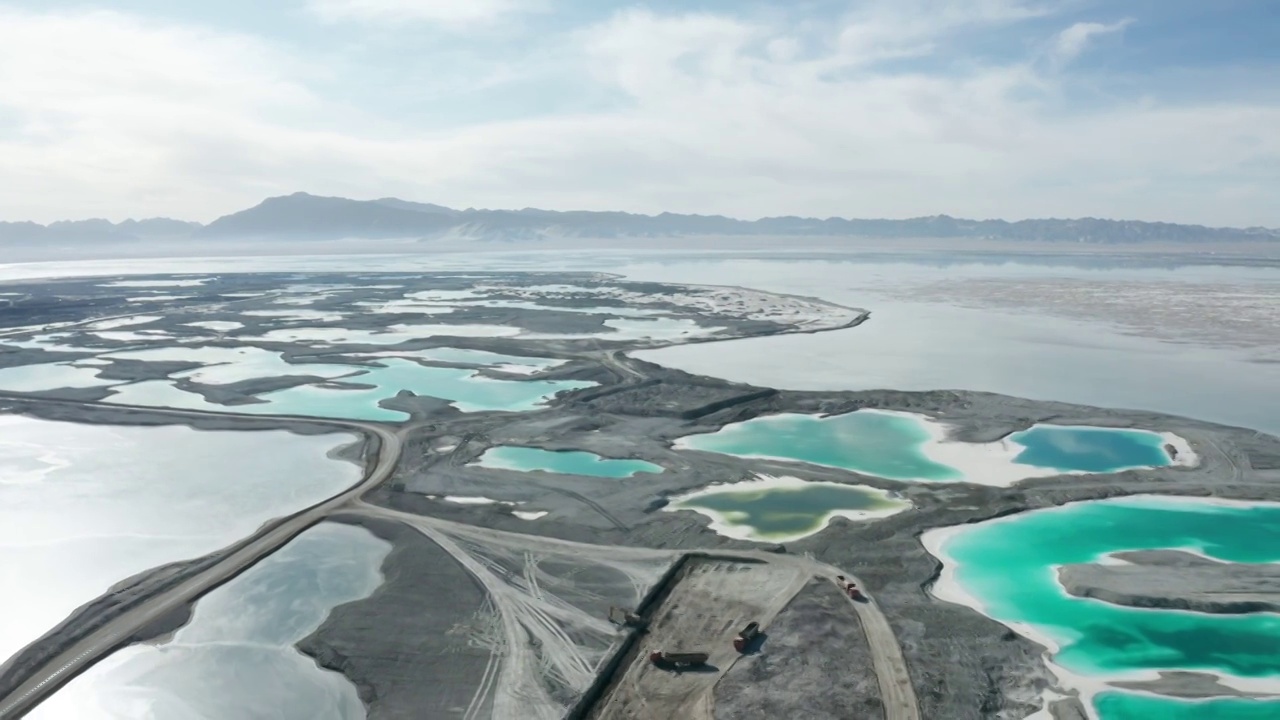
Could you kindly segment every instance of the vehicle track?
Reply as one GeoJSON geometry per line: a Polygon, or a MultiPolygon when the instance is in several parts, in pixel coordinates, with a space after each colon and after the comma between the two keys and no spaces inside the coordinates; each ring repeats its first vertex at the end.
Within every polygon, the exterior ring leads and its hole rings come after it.
{"type": "MultiPolygon", "coordinates": [[[[537,681],[541,673],[551,673],[567,686],[586,688],[605,659],[588,658],[564,631],[564,622],[607,639],[618,633],[607,621],[590,615],[542,589],[536,566],[537,553],[572,557],[612,568],[629,577],[637,600],[645,594],[662,572],[643,568],[661,559],[668,563],[681,553],[698,552],[775,563],[794,563],[815,577],[844,575],[860,583],[853,574],[808,558],[755,551],[670,550],[592,545],[539,536],[508,533],[364,504],[360,497],[390,477],[400,459],[409,426],[395,428],[370,422],[277,415],[256,415],[147,407],[42,398],[0,391],[0,397],[42,404],[131,410],[174,417],[280,421],[356,431],[379,441],[378,458],[363,480],[346,491],[267,526],[237,544],[211,566],[173,588],[154,595],[79,640],[31,672],[29,678],[0,700],[0,720],[16,719],[75,676],[161,616],[193,600],[242,572],[339,508],[399,521],[414,527],[445,549],[485,587],[500,624],[500,642],[463,717],[478,718],[488,694],[493,694],[493,718],[558,718],[564,710],[537,681]],[[524,575],[514,576],[498,564],[484,558],[483,551],[495,548],[536,559],[524,575]]],[[[919,720],[917,701],[902,652],[886,617],[875,602],[854,603],[869,641],[887,720],[919,720]]],[[[636,380],[645,378],[619,350],[598,356],[604,364],[636,380]]],[[[688,707],[690,712],[710,717],[711,701],[707,694],[688,707]]],[[[602,508],[596,508],[617,527],[622,525],[602,508]]],[[[1222,452],[1239,474],[1241,470],[1228,453],[1222,452]]]]}
{"type": "MultiPolygon", "coordinates": [[[[357,500],[354,511],[409,524],[439,544],[475,576],[487,590],[502,598],[493,601],[504,625],[508,626],[508,642],[520,636],[510,628],[528,623],[541,623],[548,615],[572,622],[583,622],[584,613],[540,589],[536,581],[511,578],[506,571],[475,557],[483,550],[497,548],[526,557],[542,557],[548,554],[566,555],[614,567],[624,572],[639,562],[665,558],[670,561],[683,554],[697,553],[793,567],[799,572],[789,588],[777,596],[782,600],[764,610],[765,617],[774,617],[811,577],[826,578],[834,583],[842,575],[861,586],[861,581],[851,572],[805,556],[783,555],[761,551],[716,549],[670,550],[596,545],[485,528],[379,507],[357,500]]],[[[861,603],[848,599],[860,620],[870,647],[886,720],[920,720],[918,703],[904,655],[885,614],[873,598],[861,603]]],[[[499,696],[506,691],[512,695],[500,703],[495,698],[493,718],[558,717],[564,709],[547,698],[541,688],[536,689],[538,660],[516,645],[507,646],[495,688],[499,696]],[[537,712],[525,704],[532,698],[542,701],[537,712]],[[511,681],[526,684],[519,692],[511,692],[511,681]],[[508,716],[499,711],[511,708],[521,711],[508,716]]],[[[561,670],[566,665],[582,669],[583,655],[559,630],[543,625],[535,632],[545,649],[549,641],[557,654],[551,664],[561,670]]],[[[702,717],[711,706],[711,698],[702,691],[692,693],[679,702],[684,717],[702,717]]],[[[642,596],[652,584],[632,575],[637,597],[642,596]]],[[[713,679],[729,669],[727,663],[713,679]]],[[[537,573],[526,566],[525,573],[537,573]]]]}

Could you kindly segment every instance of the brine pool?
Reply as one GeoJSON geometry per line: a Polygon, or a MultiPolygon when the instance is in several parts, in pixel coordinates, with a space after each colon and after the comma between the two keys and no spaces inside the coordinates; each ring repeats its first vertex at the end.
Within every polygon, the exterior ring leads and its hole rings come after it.
{"type": "Polygon", "coordinates": [[[408,419],[408,413],[381,407],[379,401],[393,397],[402,390],[447,400],[464,412],[487,411],[524,411],[536,409],[558,392],[595,386],[593,382],[565,380],[499,380],[478,375],[474,370],[424,366],[409,360],[388,357],[361,374],[341,378],[339,382],[352,384],[357,387],[304,385],[256,395],[265,402],[231,406],[209,403],[202,396],[176,388],[168,381],[148,381],[114,388],[105,403],[188,408],[252,414],[293,415],[396,422],[408,419]]]}
{"type": "Polygon", "coordinates": [[[550,451],[537,448],[510,446],[497,446],[485,451],[475,464],[485,467],[526,472],[536,471],[609,478],[627,478],[642,473],[660,473],[664,470],[661,466],[640,460],[607,458],[586,451],[550,451]]]}
{"type": "Polygon", "coordinates": [[[714,485],[670,500],[664,509],[671,512],[689,510],[705,515],[711,520],[710,529],[723,536],[759,542],[788,542],[821,532],[836,516],[855,520],[866,520],[889,516],[910,508],[911,504],[877,488],[826,482],[810,482],[791,477],[760,476],[755,479],[738,483],[714,485]]]}
{"type": "Polygon", "coordinates": [[[966,443],[947,440],[947,427],[922,415],[866,409],[850,413],[826,417],[798,414],[772,415],[726,426],[717,432],[686,436],[676,441],[675,448],[714,452],[742,457],[782,460],[834,467],[891,480],[933,482],[963,482],[1007,486],[1024,479],[1064,474],[1107,473],[1177,464],[1194,465],[1195,455],[1179,436],[1142,430],[1039,425],[995,443],[966,443]],[[1174,447],[1176,459],[1165,447],[1174,447]]]}
{"type": "Polygon", "coordinates": [[[199,557],[233,544],[271,519],[287,515],[346,490],[360,480],[361,466],[329,458],[330,453],[359,439],[349,433],[307,436],[281,431],[202,431],[180,426],[148,427],[93,425],[0,415],[0,588],[0,664],[118,582],[163,564],[199,557]]]}
{"type": "Polygon", "coordinates": [[[1209,718],[1235,720],[1280,717],[1280,699],[1265,701],[1220,698],[1191,702],[1120,691],[1108,682],[1154,679],[1159,671],[1185,670],[1217,674],[1223,684],[1249,692],[1280,693],[1280,614],[1227,615],[1132,608],[1068,595],[1057,579],[1057,566],[1097,562],[1112,552],[1179,548],[1231,563],[1280,563],[1280,504],[1240,503],[1192,498],[1141,496],[1078,503],[1018,514],[977,524],[932,530],[921,536],[925,547],[945,565],[932,593],[940,599],[969,606],[1049,648],[1053,663],[1064,671],[1059,674],[1085,696],[1103,720],[1146,720],[1150,718],[1209,718]]]}
{"type": "Polygon", "coordinates": [[[355,688],[342,674],[322,669],[295,649],[294,645],[317,629],[334,606],[368,597],[384,581],[379,567],[392,546],[360,528],[323,522],[196,602],[191,621],[169,639],[153,644],[138,644],[116,651],[69,682],[27,716],[32,720],[136,720],[140,718],[222,720],[269,717],[278,720],[362,720],[367,714],[355,688]]]}
{"type": "Polygon", "coordinates": [[[594,382],[566,380],[507,380],[480,376],[474,368],[489,367],[514,374],[530,374],[562,363],[559,359],[521,357],[454,348],[442,348],[408,353],[425,360],[473,366],[469,368],[426,366],[402,356],[374,353],[368,365],[286,362],[281,353],[254,347],[169,347],[104,354],[102,359],[204,363],[199,369],[174,373],[172,377],[215,386],[262,378],[289,376],[310,376],[341,382],[345,385],[300,385],[254,396],[264,402],[227,406],[207,401],[202,395],[180,388],[170,379],[127,383],[99,378],[101,359],[0,368],[0,389],[18,392],[42,392],[68,388],[109,387],[112,394],[104,399],[106,403],[255,414],[314,416],[391,422],[406,420],[409,414],[378,405],[403,390],[447,400],[464,412],[534,410],[558,392],[595,386],[594,382]]]}

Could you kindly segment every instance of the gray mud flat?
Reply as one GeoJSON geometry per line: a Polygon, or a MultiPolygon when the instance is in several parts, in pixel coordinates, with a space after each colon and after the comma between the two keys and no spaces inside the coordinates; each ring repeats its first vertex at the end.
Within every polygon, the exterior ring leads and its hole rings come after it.
{"type": "Polygon", "coordinates": [[[297,645],[301,651],[315,658],[322,667],[340,672],[355,684],[372,720],[408,720],[462,717],[477,701],[480,718],[488,716],[479,688],[493,660],[491,651],[473,641],[490,621],[483,612],[484,594],[471,576],[437,545],[405,525],[376,519],[336,516],[333,520],[362,525],[395,547],[382,564],[385,580],[370,598],[334,608],[322,627],[297,645]]]}
{"type": "Polygon", "coordinates": [[[715,688],[715,719],[720,720],[759,717],[800,717],[813,720],[881,720],[884,715],[871,655],[857,615],[839,589],[829,581],[815,580],[810,582],[764,631],[766,639],[731,668],[715,688]]]}
{"type": "MultiPolygon", "coordinates": [[[[819,534],[786,545],[789,553],[812,553],[816,559],[850,570],[861,577],[886,614],[906,656],[923,718],[1024,717],[1042,708],[1041,692],[1055,683],[1043,660],[1044,649],[968,608],[937,602],[927,592],[940,567],[917,538],[926,529],[976,522],[1013,513],[1076,501],[1146,493],[1280,500],[1280,486],[1250,465],[1251,456],[1272,457],[1280,450],[1280,441],[1257,433],[1149,413],[1115,411],[968,392],[771,392],[707,413],[696,413],[710,395],[703,388],[725,387],[716,397],[749,397],[759,390],[633,362],[646,384],[637,390],[624,383],[614,393],[570,394],[548,411],[495,421],[478,418],[435,430],[449,437],[450,451],[432,453],[442,434],[411,438],[410,445],[419,449],[394,480],[369,498],[377,503],[476,525],[595,543],[678,549],[759,548],[757,544],[728,539],[709,531],[700,514],[662,512],[664,498],[713,483],[746,479],[754,473],[790,474],[803,479],[864,484],[896,491],[915,504],[915,510],[866,524],[838,519],[819,534]],[[1198,466],[1030,480],[1008,488],[960,484],[900,483],[829,468],[670,450],[672,439],[773,412],[848,412],[865,406],[928,413],[954,424],[958,439],[987,442],[1039,422],[1149,428],[1185,436],[1202,459],[1198,466]],[[612,457],[634,457],[664,466],[667,472],[618,480],[483,469],[469,464],[490,446],[513,442],[552,449],[581,448],[612,457]],[[471,494],[519,503],[550,514],[535,523],[517,520],[499,506],[467,507],[425,500],[426,495],[471,494]]],[[[1056,706],[1061,718],[1081,712],[1074,700],[1056,706]]]]}
{"type": "MultiPolygon", "coordinates": [[[[1023,718],[1041,708],[1041,692],[1055,683],[1043,660],[1044,649],[969,608],[935,601],[928,591],[941,566],[918,542],[922,532],[1070,502],[1147,493],[1280,501],[1280,440],[1255,432],[1151,413],[1101,409],[961,391],[781,392],[677,372],[617,354],[640,345],[593,340],[474,338],[411,340],[397,349],[411,350],[445,346],[571,360],[552,374],[600,382],[598,387],[559,395],[547,408],[527,413],[461,413],[438,400],[405,394],[385,404],[414,413],[403,427],[403,452],[393,476],[360,499],[371,507],[408,514],[399,522],[343,507],[338,518],[362,524],[396,546],[381,567],[387,580],[372,597],[337,608],[300,647],[322,665],[343,672],[358,688],[372,718],[492,717],[491,693],[480,692],[499,661],[484,640],[494,627],[486,595],[454,556],[411,526],[415,517],[522,534],[532,546],[572,540],[602,549],[594,564],[644,547],[673,552],[761,548],[758,544],[717,536],[699,513],[663,511],[667,498],[713,483],[739,481],[760,473],[871,486],[900,493],[915,509],[870,523],[836,519],[821,533],[786,545],[787,554],[803,554],[855,573],[887,617],[905,656],[922,719],[1023,718]],[[988,442],[1040,422],[1142,428],[1176,433],[1187,439],[1201,459],[1198,466],[1030,480],[1008,488],[961,484],[901,483],[818,466],[672,450],[675,438],[774,413],[844,413],[863,407],[926,413],[954,425],[956,440],[988,442]],[[618,479],[495,470],[471,464],[487,449],[502,444],[587,451],[659,464],[665,472],[618,479]],[[441,500],[446,496],[480,496],[514,505],[462,505],[441,500]],[[511,509],[548,513],[535,522],[515,518],[511,509]]],[[[801,578],[803,593],[767,627],[766,653],[737,661],[715,694],[717,718],[776,717],[877,717],[879,700],[856,616],[842,619],[829,593],[801,578]],[[790,696],[767,688],[807,688],[790,696]],[[824,674],[830,687],[820,695],[824,674]]],[[[324,423],[215,414],[174,416],[158,412],[93,404],[101,390],[0,397],[5,410],[88,422],[154,424],[181,422],[208,429],[288,427],[299,432],[325,432],[324,423]]],[[[603,619],[609,605],[646,592],[639,580],[605,591],[611,577],[558,560],[546,572],[575,620],[603,619]]],[[[155,310],[96,295],[95,279],[47,284],[77,301],[57,304],[37,294],[13,316],[13,325],[155,310]]],[[[177,315],[213,302],[226,303],[200,319],[241,319],[226,304],[247,310],[271,306],[267,296],[283,278],[244,276],[170,304],[173,316],[152,326],[179,334],[177,315]],[[262,291],[264,297],[230,300],[226,292],[262,291]]],[[[405,291],[366,290],[316,299],[309,309],[337,312],[353,301],[394,301],[405,291]]],[[[599,326],[598,316],[557,311],[535,322],[542,332],[574,332],[599,326]]],[[[1181,599],[1203,566],[1150,563],[1170,578],[1162,596],[1181,599]]],[[[588,670],[606,664],[609,638],[600,633],[571,640],[588,670]]],[[[537,572],[538,561],[516,562],[514,554],[489,568],[506,579],[537,572]]],[[[416,314],[363,317],[350,328],[376,329],[389,323],[435,322],[416,314]]],[[[701,613],[714,638],[747,618],[715,618],[693,598],[687,612],[701,613]]],[[[570,707],[585,685],[551,680],[554,702],[570,707]]],[[[284,343],[258,343],[310,362],[325,352],[284,343]]],[[[470,313],[471,320],[534,321],[515,309],[496,314],[470,313]]],[[[246,324],[245,334],[259,334],[289,324],[261,317],[246,324]]],[[[742,322],[730,329],[740,334],[780,332],[779,325],[742,322]]],[[[584,282],[577,274],[523,277],[522,283],[584,282]]],[[[475,279],[432,278],[436,289],[468,289],[475,279]]],[[[163,367],[120,367],[121,375],[154,377],[163,367]]],[[[1067,700],[1054,709],[1062,719],[1083,715],[1067,700]]],[[[413,284],[402,275],[369,275],[367,281],[413,284]]],[[[1107,576],[1126,593],[1145,580],[1107,576]]],[[[565,306],[599,305],[599,299],[564,298],[565,306]]],[[[545,648],[522,647],[517,650],[543,660],[545,648]]],[[[73,334],[65,342],[110,345],[73,334]]],[[[25,363],[32,355],[23,350],[7,359],[25,363]]],[[[330,353],[324,362],[342,362],[341,353],[330,353]]],[[[518,274],[486,274],[484,282],[518,274]]]]}

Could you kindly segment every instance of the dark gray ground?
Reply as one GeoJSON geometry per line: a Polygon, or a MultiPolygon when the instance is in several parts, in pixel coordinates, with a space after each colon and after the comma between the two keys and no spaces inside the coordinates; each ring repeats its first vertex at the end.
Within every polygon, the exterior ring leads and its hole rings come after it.
{"type": "MultiPolygon", "coordinates": [[[[482,611],[486,596],[470,575],[436,544],[404,524],[360,517],[358,523],[395,546],[383,563],[384,582],[374,594],[360,603],[335,607],[320,630],[297,645],[322,666],[345,674],[356,686],[365,705],[377,709],[376,718],[411,720],[460,717],[473,701],[477,680],[483,676],[490,661],[490,651],[471,642],[472,628],[491,621],[482,611]],[[385,698],[396,698],[396,704],[385,703],[385,698]]],[[[336,521],[353,522],[350,518],[336,516],[336,521]]]]}
{"type": "MultiPolygon", "coordinates": [[[[661,512],[666,498],[711,483],[743,479],[758,472],[873,486],[899,492],[917,509],[868,524],[836,519],[827,530],[786,547],[858,573],[887,615],[906,655],[924,719],[1021,718],[1039,709],[1041,691],[1052,683],[1040,647],[970,609],[936,601],[927,593],[940,565],[918,542],[922,531],[1076,501],[1148,493],[1280,501],[1280,440],[1255,432],[1144,412],[1115,411],[968,392],[778,392],[691,375],[613,356],[607,343],[470,338],[446,344],[500,352],[564,356],[577,361],[557,373],[602,382],[602,387],[565,394],[546,410],[518,414],[457,412],[429,398],[407,396],[388,403],[417,411],[408,431],[405,454],[394,478],[364,498],[368,503],[473,525],[602,545],[680,549],[755,548],[710,532],[701,514],[661,512]],[[957,425],[959,440],[991,441],[1038,422],[1128,427],[1175,432],[1188,440],[1201,459],[1199,467],[1030,480],[1013,487],[901,483],[793,463],[756,461],[670,448],[674,438],[775,412],[838,413],[865,407],[927,413],[957,425]],[[469,464],[489,447],[506,443],[639,458],[665,466],[666,473],[618,480],[492,470],[469,464]],[[481,495],[550,513],[538,521],[519,520],[502,506],[466,506],[430,499],[428,495],[481,495]]],[[[488,651],[473,649],[455,629],[473,621],[483,602],[472,578],[423,537],[396,524],[374,524],[369,527],[397,546],[382,565],[389,581],[371,598],[338,608],[302,648],[327,666],[340,669],[358,685],[375,718],[435,717],[459,716],[480,684],[488,651]]],[[[791,683],[790,668],[804,665],[803,648],[812,648],[811,667],[823,668],[832,619],[822,614],[825,600],[805,595],[794,618],[780,617],[767,645],[780,653],[748,662],[726,682],[743,682],[742,697],[750,697],[746,676],[778,688],[767,701],[793,718],[835,716],[840,691],[813,693],[811,679],[791,683]]],[[[160,423],[179,421],[153,412],[81,404],[100,390],[51,392],[68,403],[0,397],[0,407],[13,411],[91,422],[160,423]]],[[[86,302],[32,306],[17,325],[64,320],[86,313],[146,311],[86,302]]],[[[316,433],[316,425],[270,419],[209,417],[181,421],[212,428],[281,427],[316,433]]],[[[851,655],[835,663],[845,671],[838,683],[863,688],[866,663],[851,655]]],[[[135,377],[154,377],[172,368],[121,366],[112,370],[135,377]]],[[[0,354],[0,366],[32,361],[29,349],[0,354]]],[[[578,327],[590,317],[555,312],[557,327],[578,327]]],[[[339,308],[348,298],[317,301],[313,309],[339,308]]],[[[832,653],[860,653],[855,643],[835,643],[832,653]]],[[[434,317],[412,316],[395,322],[437,322],[434,317]]],[[[722,717],[758,717],[725,709],[722,717]]],[[[261,281],[265,293],[280,278],[261,281]]],[[[434,341],[422,339],[411,347],[431,347],[434,341]]],[[[281,325],[263,318],[262,330],[281,325]]],[[[237,319],[232,313],[200,319],[237,319]]]]}
{"type": "Polygon", "coordinates": [[[1259,612],[1280,612],[1280,566],[1218,562],[1188,553],[1176,551],[1118,553],[1113,557],[1134,564],[1124,565],[1068,565],[1059,569],[1059,580],[1067,591],[1074,595],[1132,607],[1173,609],[1212,613],[1236,614],[1259,612]]]}
{"type": "MultiPolygon", "coordinates": [[[[444,435],[414,435],[401,476],[368,499],[381,504],[483,526],[597,543],[672,548],[752,547],[711,533],[700,514],[657,512],[665,497],[711,483],[745,478],[754,472],[784,473],[807,479],[859,483],[898,491],[918,509],[868,524],[837,520],[825,532],[786,546],[789,552],[810,552],[823,561],[852,570],[864,579],[888,616],[905,651],[925,718],[1023,717],[1039,708],[1041,691],[1052,682],[1038,646],[969,609],[933,601],[926,590],[940,567],[917,540],[925,529],[979,521],[1029,509],[1130,494],[1153,493],[1272,500],[1280,498],[1275,480],[1251,470],[1250,455],[1280,453],[1280,441],[1255,433],[1147,413],[1111,411],[977,393],[949,392],[777,393],[691,421],[682,418],[703,396],[686,389],[717,381],[636,363],[657,384],[643,388],[646,395],[661,387],[662,401],[648,404],[642,414],[631,414],[635,397],[629,390],[599,397],[570,396],[553,411],[517,416],[498,423],[476,418],[448,426],[444,435]],[[1177,433],[1188,439],[1203,461],[1198,467],[1032,480],[1011,488],[968,485],[912,485],[792,463],[747,461],[712,454],[668,449],[671,438],[774,412],[846,412],[862,406],[937,414],[959,426],[962,439],[988,441],[1040,422],[1140,427],[1177,433]],[[467,465],[489,446],[509,442],[554,449],[574,447],[616,457],[638,457],[667,467],[667,473],[614,480],[506,472],[467,465]],[[524,508],[550,511],[546,519],[531,523],[515,519],[503,508],[462,506],[426,499],[425,495],[468,494],[526,503],[524,508]],[[1243,453],[1235,443],[1246,438],[1252,453],[1243,453]],[[453,447],[439,454],[432,447],[453,447]]],[[[799,716],[822,711],[813,695],[797,693],[788,699],[799,716]]]]}
{"type": "Polygon", "coordinates": [[[779,718],[796,716],[794,702],[797,695],[813,698],[805,706],[804,717],[808,720],[880,720],[884,716],[870,652],[856,613],[851,608],[847,598],[830,581],[816,580],[809,584],[765,630],[767,637],[754,653],[735,664],[715,688],[715,717],[719,720],[735,720],[741,718],[779,718]]]}

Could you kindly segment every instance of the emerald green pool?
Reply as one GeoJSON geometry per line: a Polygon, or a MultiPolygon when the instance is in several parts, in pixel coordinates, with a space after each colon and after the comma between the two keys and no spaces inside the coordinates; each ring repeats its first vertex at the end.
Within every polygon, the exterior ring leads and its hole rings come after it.
{"type": "Polygon", "coordinates": [[[612,478],[626,478],[642,473],[661,473],[664,469],[659,465],[639,460],[605,458],[590,452],[578,451],[550,451],[538,448],[507,446],[499,446],[488,449],[476,462],[479,466],[501,469],[524,471],[541,471],[575,475],[612,478]]]}
{"type": "Polygon", "coordinates": [[[862,410],[857,412],[827,417],[799,414],[778,414],[729,425],[714,433],[688,436],[679,440],[676,446],[749,458],[772,458],[840,468],[894,480],[958,481],[964,477],[957,469],[932,461],[923,454],[922,449],[932,436],[921,422],[910,416],[862,410]]]}
{"type": "Polygon", "coordinates": [[[1172,460],[1164,447],[1166,440],[1161,435],[1144,430],[1038,425],[1028,430],[1010,435],[1009,440],[1023,448],[1013,460],[1017,463],[1039,467],[1046,467],[1069,472],[1110,473],[1135,468],[1167,466],[1172,460]]]}
{"type": "Polygon", "coordinates": [[[1104,693],[1095,698],[1095,709],[1105,720],[1275,720],[1280,717],[1280,699],[1270,700],[1236,699],[1225,698],[1202,702],[1189,702],[1122,693],[1104,693]]]}
{"type": "Polygon", "coordinates": [[[715,486],[672,500],[667,507],[668,511],[691,510],[704,514],[712,520],[711,528],[719,534],[740,539],[771,542],[785,542],[809,536],[821,531],[837,516],[860,520],[891,515],[909,508],[910,504],[875,488],[826,482],[808,482],[793,478],[766,478],[758,480],[715,486]]]}
{"type": "Polygon", "coordinates": [[[1166,436],[1143,430],[1041,425],[1010,435],[1006,443],[981,444],[943,441],[945,428],[923,416],[867,409],[840,415],[779,414],[728,425],[716,432],[682,437],[675,447],[753,458],[783,460],[838,468],[891,480],[937,482],[965,481],[1007,485],[1019,479],[1063,473],[1107,473],[1130,469],[1166,466],[1174,462],[1165,449],[1166,436]]]}
{"type": "MultiPolygon", "coordinates": [[[[1053,661],[1078,675],[1106,678],[1132,677],[1163,670],[1189,670],[1280,682],[1280,614],[1221,615],[1129,608],[1068,595],[1057,580],[1057,565],[1094,562],[1108,553],[1137,550],[1188,549],[1228,563],[1280,563],[1280,504],[1227,505],[1191,498],[1142,497],[1077,503],[1020,514],[959,529],[926,533],[922,541],[948,568],[934,592],[957,602],[975,603],[984,614],[1014,627],[1044,644],[1058,648],[1053,661]]],[[[1258,704],[1224,699],[1191,704],[1118,692],[1099,695],[1097,701],[1102,718],[1244,718],[1277,717],[1259,714],[1258,704]],[[1171,714],[1141,714],[1145,709],[1167,707],[1171,714]]]]}

